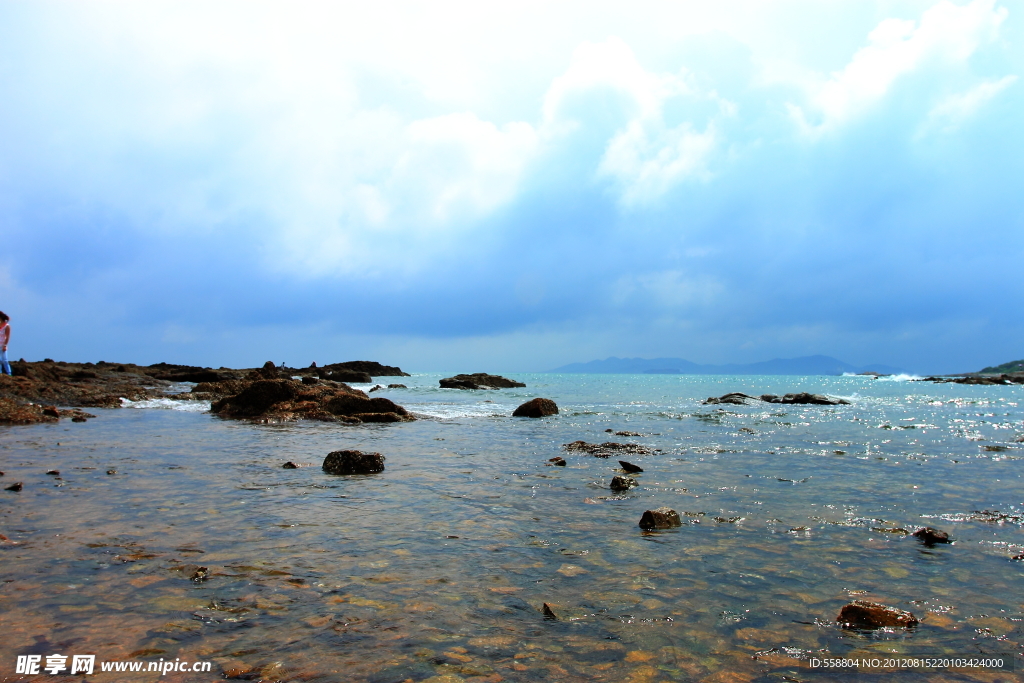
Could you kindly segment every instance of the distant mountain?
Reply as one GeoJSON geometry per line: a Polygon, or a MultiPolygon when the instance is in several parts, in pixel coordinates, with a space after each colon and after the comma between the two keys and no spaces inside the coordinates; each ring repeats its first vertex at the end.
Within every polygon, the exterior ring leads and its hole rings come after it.
{"type": "Polygon", "coordinates": [[[744,375],[748,374],[767,375],[840,375],[847,373],[873,372],[883,374],[900,374],[906,372],[899,368],[877,364],[858,367],[827,356],[816,355],[790,359],[777,359],[755,363],[743,364],[703,365],[679,358],[658,358],[654,359],[610,357],[604,360],[596,360],[585,363],[573,363],[551,370],[552,373],[623,374],[637,373],[652,374],[729,374],[744,375]]]}
{"type": "Polygon", "coordinates": [[[980,370],[978,374],[998,374],[1018,372],[1024,372],[1024,360],[1015,360],[996,366],[991,366],[980,370]]]}

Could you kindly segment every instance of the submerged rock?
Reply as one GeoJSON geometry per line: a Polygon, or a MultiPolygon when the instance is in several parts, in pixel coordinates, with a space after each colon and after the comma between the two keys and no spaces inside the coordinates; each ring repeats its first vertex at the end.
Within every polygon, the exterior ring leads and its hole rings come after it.
{"type": "Polygon", "coordinates": [[[525,417],[536,418],[558,414],[558,408],[554,401],[543,398],[535,398],[524,403],[515,409],[512,416],[519,417],[525,417]]]}
{"type": "Polygon", "coordinates": [[[662,507],[652,510],[646,510],[640,519],[639,526],[646,530],[678,527],[682,525],[679,513],[669,507],[662,507]]]}
{"type": "Polygon", "coordinates": [[[610,483],[610,489],[614,491],[625,491],[637,486],[638,486],[637,480],[630,477],[618,476],[614,476],[610,483]]]}
{"type": "Polygon", "coordinates": [[[941,543],[951,543],[948,533],[931,527],[923,527],[912,533],[912,535],[917,538],[926,545],[930,546],[941,543]]]}
{"type": "Polygon", "coordinates": [[[525,384],[499,376],[485,373],[475,373],[473,374],[461,374],[439,380],[440,387],[470,390],[525,387],[525,384]]]}
{"type": "Polygon", "coordinates": [[[719,397],[710,397],[703,403],[707,405],[722,404],[747,405],[749,401],[759,400],[755,397],[738,392],[732,392],[719,397]]]}
{"type": "Polygon", "coordinates": [[[629,443],[607,442],[595,444],[580,440],[566,444],[562,444],[564,449],[571,452],[584,452],[597,457],[607,458],[614,454],[628,453],[638,455],[650,455],[660,451],[639,444],[629,443]]]}
{"type": "Polygon", "coordinates": [[[906,628],[916,626],[918,622],[917,618],[910,612],[885,605],[868,601],[857,600],[844,606],[838,615],[837,620],[841,626],[849,628],[872,629],[887,627],[897,627],[906,628]]]}
{"type": "Polygon", "coordinates": [[[385,457],[379,453],[369,453],[353,450],[343,450],[329,453],[323,462],[322,469],[329,474],[341,475],[370,474],[383,472],[385,457]]]}

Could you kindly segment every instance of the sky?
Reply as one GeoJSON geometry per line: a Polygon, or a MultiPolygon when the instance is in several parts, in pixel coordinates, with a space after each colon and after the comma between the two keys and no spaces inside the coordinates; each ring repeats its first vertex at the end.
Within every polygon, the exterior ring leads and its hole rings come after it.
{"type": "Polygon", "coordinates": [[[823,2],[816,0],[673,2],[61,2],[0,0],[0,308],[11,316],[10,358],[243,366],[375,360],[413,371],[530,372],[606,357],[682,357],[698,363],[740,363],[825,353],[856,365],[883,363],[922,373],[971,371],[1024,356],[1024,5],[992,0],[823,2]]]}

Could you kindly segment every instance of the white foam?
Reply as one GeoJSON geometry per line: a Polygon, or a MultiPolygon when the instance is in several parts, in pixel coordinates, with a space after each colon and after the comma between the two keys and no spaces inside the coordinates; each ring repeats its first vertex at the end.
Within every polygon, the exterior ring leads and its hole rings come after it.
{"type": "Polygon", "coordinates": [[[897,374],[895,375],[883,376],[877,377],[878,381],[904,382],[923,379],[921,376],[910,374],[897,374]]]}
{"type": "Polygon", "coordinates": [[[406,408],[415,415],[443,419],[452,419],[470,417],[481,417],[506,416],[511,414],[513,407],[494,404],[480,405],[434,404],[427,404],[413,405],[405,404],[406,408]]]}
{"type": "Polygon", "coordinates": [[[143,409],[154,409],[177,410],[185,412],[209,412],[212,402],[199,400],[178,400],[163,398],[148,399],[137,401],[133,401],[121,397],[122,407],[126,408],[143,409]]]}

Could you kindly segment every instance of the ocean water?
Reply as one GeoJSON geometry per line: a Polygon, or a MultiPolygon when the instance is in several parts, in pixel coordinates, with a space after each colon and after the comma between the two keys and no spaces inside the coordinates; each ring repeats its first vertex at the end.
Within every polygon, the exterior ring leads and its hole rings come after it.
{"type": "Polygon", "coordinates": [[[943,669],[891,672],[811,669],[811,658],[936,654],[1016,657],[1024,644],[1024,560],[1024,490],[1024,386],[968,386],[858,377],[755,377],[644,375],[515,375],[527,388],[472,392],[437,389],[437,373],[398,379],[410,388],[378,391],[420,416],[414,423],[354,426],[314,423],[255,425],[212,417],[203,406],[159,399],[101,411],[87,423],[0,428],[0,484],[24,481],[22,492],[0,491],[0,677],[19,681],[14,660],[21,654],[96,654],[98,660],[207,660],[215,674],[95,674],[95,680],[210,680],[225,674],[252,680],[341,681],[631,681],[1020,680],[1020,674],[943,669]],[[910,611],[921,621],[915,628],[857,632],[836,625],[839,609],[853,599],[872,600],[910,611]],[[622,456],[643,468],[637,489],[615,494],[607,486],[620,469],[616,459],[565,451],[561,445],[577,440],[640,443],[653,454],[622,456]],[[843,406],[702,405],[703,399],[735,390],[753,394],[810,391],[848,399],[843,406]],[[328,451],[353,448],[384,453],[387,469],[378,475],[337,477],[319,469],[328,451]],[[645,533],[637,524],[644,510],[664,506],[678,510],[686,523],[680,528],[645,533]],[[508,417],[518,404],[537,395],[557,401],[560,415],[537,420],[508,417]],[[928,547],[903,533],[925,525],[946,530],[955,543],[928,547]],[[208,568],[208,579],[193,583],[194,564],[208,568]],[[282,470],[286,460],[309,466],[282,470]]]}

